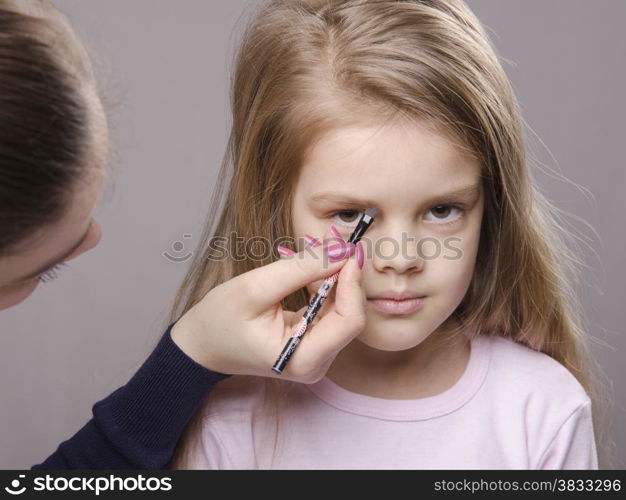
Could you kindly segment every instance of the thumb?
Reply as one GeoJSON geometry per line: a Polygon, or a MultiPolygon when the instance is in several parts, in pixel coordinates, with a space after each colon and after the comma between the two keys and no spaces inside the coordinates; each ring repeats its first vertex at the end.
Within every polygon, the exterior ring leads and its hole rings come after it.
{"type": "Polygon", "coordinates": [[[347,318],[364,316],[365,310],[363,291],[361,286],[362,282],[362,271],[358,264],[359,254],[363,251],[362,244],[358,243],[359,247],[342,269],[340,273],[336,288],[334,305],[335,313],[343,318],[347,318]]]}
{"type": "Polygon", "coordinates": [[[274,262],[242,274],[233,279],[238,284],[236,292],[241,293],[246,303],[246,314],[254,318],[279,302],[285,297],[312,282],[320,279],[324,279],[340,271],[350,256],[355,254],[355,244],[341,244],[334,242],[330,246],[308,247],[300,252],[288,257],[284,257],[274,262]],[[333,263],[326,253],[328,248],[336,247],[343,245],[345,249],[340,260],[333,263]]]}

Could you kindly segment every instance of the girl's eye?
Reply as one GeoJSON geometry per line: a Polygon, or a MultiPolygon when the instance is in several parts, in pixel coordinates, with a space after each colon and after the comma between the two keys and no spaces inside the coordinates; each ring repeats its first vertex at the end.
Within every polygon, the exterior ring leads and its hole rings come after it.
{"type": "Polygon", "coordinates": [[[52,268],[46,272],[39,276],[39,281],[43,283],[47,283],[53,281],[58,277],[58,273],[60,269],[68,265],[65,263],[59,263],[52,268]]]}
{"type": "Polygon", "coordinates": [[[441,223],[445,224],[452,223],[456,222],[464,213],[464,209],[460,207],[453,205],[437,205],[429,210],[429,214],[431,213],[435,215],[435,219],[428,219],[434,221],[442,221],[441,223]],[[456,210],[459,214],[458,216],[450,219],[447,218],[452,210],[456,210]]]}
{"type": "Polygon", "coordinates": [[[337,217],[340,222],[345,225],[350,225],[358,221],[363,211],[355,210],[343,210],[335,212],[330,216],[337,217]]]}

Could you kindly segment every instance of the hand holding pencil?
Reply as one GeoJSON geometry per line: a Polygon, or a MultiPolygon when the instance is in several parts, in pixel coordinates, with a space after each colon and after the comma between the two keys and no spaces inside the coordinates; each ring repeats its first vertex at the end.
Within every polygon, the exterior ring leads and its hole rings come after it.
{"type": "MultiPolygon", "coordinates": [[[[272,367],[272,371],[281,375],[289,360],[318,313],[338,279],[340,273],[336,273],[328,278],[322,283],[317,292],[312,298],[307,309],[302,318],[295,327],[293,335],[287,342],[278,358],[272,367]]],[[[374,218],[377,214],[377,210],[373,208],[368,208],[360,219],[355,229],[348,240],[348,243],[357,244],[360,240],[365,232],[373,222],[374,218]]]]}
{"type": "Polygon", "coordinates": [[[298,382],[312,383],[324,376],[337,354],[361,332],[365,323],[365,302],[361,285],[362,272],[357,262],[363,262],[363,249],[344,241],[327,246],[312,246],[288,258],[282,258],[234,277],[213,288],[193,307],[182,316],[172,328],[171,337],[186,354],[203,366],[213,371],[226,374],[277,377],[298,382]],[[333,302],[328,303],[311,328],[314,332],[305,339],[283,374],[279,375],[270,369],[277,355],[292,334],[294,326],[304,309],[295,312],[284,309],[281,301],[291,293],[338,273],[333,302]]]}

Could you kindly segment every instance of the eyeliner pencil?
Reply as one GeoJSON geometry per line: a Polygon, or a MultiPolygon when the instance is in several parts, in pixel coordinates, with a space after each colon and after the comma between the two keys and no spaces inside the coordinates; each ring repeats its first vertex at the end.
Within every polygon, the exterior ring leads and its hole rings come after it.
{"type": "MultiPolygon", "coordinates": [[[[278,374],[282,374],[290,358],[304,335],[307,331],[338,279],[339,271],[323,281],[318,290],[309,303],[309,305],[302,318],[296,326],[293,335],[287,342],[271,370],[278,374]]],[[[349,238],[348,243],[358,243],[373,221],[378,212],[377,208],[369,207],[361,217],[355,229],[349,238]]]]}

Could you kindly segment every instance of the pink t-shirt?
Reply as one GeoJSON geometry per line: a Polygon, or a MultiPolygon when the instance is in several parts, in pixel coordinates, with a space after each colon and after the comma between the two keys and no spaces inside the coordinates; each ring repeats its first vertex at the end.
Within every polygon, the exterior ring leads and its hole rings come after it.
{"type": "Polygon", "coordinates": [[[193,444],[191,468],[210,469],[504,469],[598,469],[597,455],[592,426],[591,402],[583,388],[569,371],[554,359],[511,340],[495,336],[480,336],[472,342],[468,364],[461,378],[449,389],[435,396],[420,399],[398,400],[375,398],[347,391],[326,378],[314,384],[293,384],[280,406],[280,419],[276,421],[276,408],[270,400],[264,405],[266,387],[264,378],[236,376],[221,382],[212,392],[203,413],[202,433],[193,444]]]}

